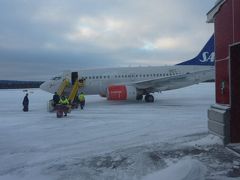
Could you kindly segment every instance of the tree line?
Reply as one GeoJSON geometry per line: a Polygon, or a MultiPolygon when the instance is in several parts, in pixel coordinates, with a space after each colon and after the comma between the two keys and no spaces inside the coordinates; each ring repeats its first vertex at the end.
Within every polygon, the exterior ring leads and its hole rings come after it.
{"type": "Polygon", "coordinates": [[[39,88],[40,86],[43,82],[44,81],[22,81],[6,80],[0,80],[0,89],[15,89],[30,88],[39,88]]]}

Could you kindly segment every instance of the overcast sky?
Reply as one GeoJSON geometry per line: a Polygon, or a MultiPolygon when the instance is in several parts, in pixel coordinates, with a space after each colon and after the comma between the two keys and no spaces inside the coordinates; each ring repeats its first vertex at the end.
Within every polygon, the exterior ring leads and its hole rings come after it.
{"type": "Polygon", "coordinates": [[[12,79],[17,80],[45,80],[58,73],[64,70],[72,70],[101,67],[115,67],[159,65],[168,65],[175,64],[187,59],[194,57],[214,32],[213,24],[206,24],[206,13],[215,5],[215,0],[0,0],[0,80],[12,79]]]}

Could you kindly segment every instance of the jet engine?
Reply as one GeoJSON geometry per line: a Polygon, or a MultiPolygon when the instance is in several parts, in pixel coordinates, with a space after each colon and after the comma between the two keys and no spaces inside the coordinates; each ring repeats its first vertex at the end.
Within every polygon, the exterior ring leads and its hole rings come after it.
{"type": "Polygon", "coordinates": [[[107,88],[107,99],[110,100],[136,100],[137,95],[137,91],[135,87],[131,86],[123,85],[112,85],[107,88]]]}

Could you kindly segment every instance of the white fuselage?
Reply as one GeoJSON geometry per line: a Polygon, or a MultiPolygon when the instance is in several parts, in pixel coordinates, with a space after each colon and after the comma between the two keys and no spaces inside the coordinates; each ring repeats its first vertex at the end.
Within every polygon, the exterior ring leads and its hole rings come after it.
{"type": "MultiPolygon", "coordinates": [[[[91,95],[98,94],[106,97],[107,92],[107,88],[112,85],[125,85],[132,84],[145,81],[149,81],[157,79],[172,77],[176,77],[184,75],[189,74],[188,78],[183,79],[182,81],[178,81],[174,82],[174,80],[169,81],[169,83],[161,84],[156,83],[152,88],[147,90],[147,93],[152,93],[154,92],[175,89],[192,85],[201,82],[214,79],[214,66],[182,65],[176,65],[172,66],[140,67],[107,68],[82,70],[78,71],[78,79],[85,78],[85,83],[84,87],[79,90],[87,95],[91,95]]],[[[40,86],[40,88],[51,93],[53,93],[57,91],[64,78],[68,78],[71,82],[71,71],[62,75],[52,78],[52,80],[47,81],[40,86]]]]}

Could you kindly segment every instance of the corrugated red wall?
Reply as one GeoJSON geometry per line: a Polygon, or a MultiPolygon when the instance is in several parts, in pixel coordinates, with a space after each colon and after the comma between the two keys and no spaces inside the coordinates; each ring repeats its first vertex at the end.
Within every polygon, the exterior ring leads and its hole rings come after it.
{"type": "Polygon", "coordinates": [[[229,77],[229,45],[240,41],[240,0],[226,0],[226,2],[224,3],[215,17],[215,42],[216,64],[216,102],[219,104],[230,104],[229,77]]]}
{"type": "Polygon", "coordinates": [[[230,54],[230,45],[240,42],[240,0],[226,0],[215,16],[215,42],[216,64],[216,103],[221,104],[231,104],[230,130],[230,142],[235,143],[239,143],[240,141],[240,104],[240,76],[240,49],[239,45],[232,46],[230,54]],[[223,90],[223,84],[225,85],[223,90]]]}
{"type": "Polygon", "coordinates": [[[240,0],[235,0],[233,1],[234,13],[233,11],[234,19],[234,25],[233,23],[234,31],[234,42],[240,42],[240,0]]]}

